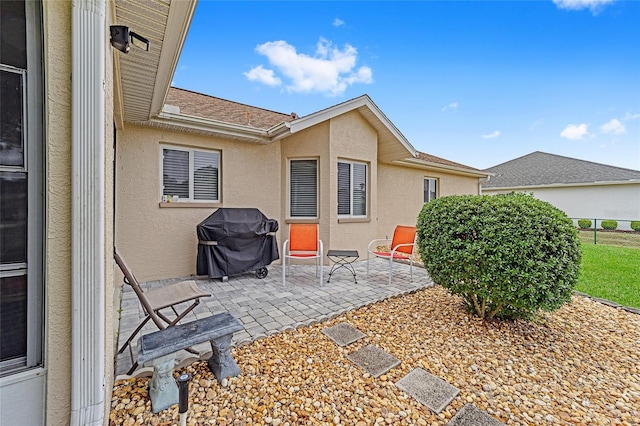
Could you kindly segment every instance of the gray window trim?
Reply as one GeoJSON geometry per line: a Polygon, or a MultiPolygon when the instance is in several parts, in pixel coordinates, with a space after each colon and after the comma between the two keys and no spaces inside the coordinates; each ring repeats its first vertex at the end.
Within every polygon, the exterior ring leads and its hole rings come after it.
{"type": "Polygon", "coordinates": [[[26,365],[17,364],[17,360],[9,360],[0,364],[1,375],[18,373],[26,369],[43,365],[43,350],[44,313],[43,308],[45,286],[44,277],[44,225],[45,221],[44,204],[44,132],[43,128],[44,118],[43,72],[42,63],[43,51],[41,13],[41,2],[25,1],[26,21],[27,71],[2,65],[2,69],[23,73],[24,84],[23,119],[23,155],[26,160],[23,167],[2,167],[2,171],[27,172],[28,209],[27,224],[27,263],[4,265],[0,271],[1,277],[14,276],[19,273],[27,272],[27,348],[26,365]]]}
{"type": "Polygon", "coordinates": [[[439,179],[425,176],[423,180],[423,202],[426,203],[435,199],[439,196],[439,179]],[[431,199],[430,193],[430,189],[431,183],[432,181],[435,185],[435,197],[431,199]],[[429,182],[429,191],[424,191],[424,185],[428,180],[429,182]]]}

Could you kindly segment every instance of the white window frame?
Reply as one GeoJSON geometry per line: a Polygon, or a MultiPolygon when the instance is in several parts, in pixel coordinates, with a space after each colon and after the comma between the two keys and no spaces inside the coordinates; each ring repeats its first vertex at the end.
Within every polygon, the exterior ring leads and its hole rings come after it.
{"type": "Polygon", "coordinates": [[[320,163],[318,158],[310,157],[304,158],[292,158],[288,159],[287,166],[288,204],[287,213],[287,217],[290,219],[315,220],[319,218],[319,188],[320,184],[319,175],[319,169],[320,163]],[[316,212],[315,216],[292,216],[292,209],[293,205],[292,198],[291,171],[291,163],[297,161],[314,161],[316,164],[316,212]]]}
{"type": "Polygon", "coordinates": [[[439,197],[439,180],[436,178],[428,177],[424,177],[423,182],[423,202],[426,203],[435,199],[439,197]],[[435,197],[431,199],[431,184],[435,185],[435,197]],[[428,181],[429,182],[427,191],[425,191],[425,185],[428,181]]]}
{"type": "Polygon", "coordinates": [[[220,150],[215,150],[195,148],[165,144],[160,144],[159,151],[159,184],[160,189],[159,196],[162,202],[179,202],[202,203],[221,203],[222,173],[222,154],[220,150]],[[165,195],[173,195],[164,193],[164,178],[163,174],[164,168],[164,149],[186,152],[189,154],[189,168],[188,172],[189,184],[189,196],[186,198],[180,196],[177,200],[170,198],[165,198],[165,195]],[[217,154],[218,170],[217,195],[217,199],[194,199],[194,152],[212,153],[217,154]]]}
{"type": "MultiPolygon", "coordinates": [[[[338,214],[338,218],[364,218],[368,217],[369,211],[368,205],[369,201],[369,171],[370,169],[368,163],[360,161],[355,161],[339,159],[336,165],[336,173],[338,166],[341,163],[349,165],[350,172],[349,183],[350,184],[349,191],[349,214],[338,214]],[[357,215],[353,214],[354,210],[354,199],[353,195],[354,187],[353,189],[354,181],[354,165],[363,165],[365,168],[365,215],[357,215]]],[[[337,202],[336,206],[338,209],[338,201],[336,197],[337,202]]],[[[339,176],[337,172],[336,174],[338,180],[339,176]]],[[[335,196],[338,197],[338,191],[335,196]]]]}

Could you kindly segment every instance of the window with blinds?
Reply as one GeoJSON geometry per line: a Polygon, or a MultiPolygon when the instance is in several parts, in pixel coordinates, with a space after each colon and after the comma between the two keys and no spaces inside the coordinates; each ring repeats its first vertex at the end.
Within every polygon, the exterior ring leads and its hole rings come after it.
{"type": "Polygon", "coordinates": [[[162,147],[162,196],[174,201],[201,201],[214,202],[219,201],[219,176],[220,152],[212,151],[162,147]]]}
{"type": "Polygon", "coordinates": [[[289,216],[292,218],[318,218],[318,165],[316,159],[305,159],[303,160],[290,160],[289,165],[290,203],[290,209],[289,216]]]}
{"type": "Polygon", "coordinates": [[[430,201],[436,199],[437,195],[437,179],[433,178],[424,178],[424,201],[425,203],[430,201]]]}
{"type": "Polygon", "coordinates": [[[367,165],[363,163],[339,161],[337,173],[338,183],[337,199],[338,211],[338,216],[343,216],[362,217],[367,215],[367,165]]]}

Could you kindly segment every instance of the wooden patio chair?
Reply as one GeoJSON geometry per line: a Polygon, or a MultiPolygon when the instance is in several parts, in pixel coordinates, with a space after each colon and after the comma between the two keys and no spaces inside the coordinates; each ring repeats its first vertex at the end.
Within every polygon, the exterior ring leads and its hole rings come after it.
{"type": "MultiPolygon", "coordinates": [[[[144,326],[152,319],[159,330],[169,327],[174,326],[197,306],[200,302],[200,298],[212,296],[211,294],[203,291],[191,280],[170,284],[163,287],[144,291],[118,251],[114,248],[114,259],[124,275],[124,282],[132,287],[142,306],[145,313],[145,317],[119,350],[118,354],[122,353],[128,346],[133,365],[127,374],[131,374],[136,368],[138,364],[134,359],[131,342],[144,326]],[[185,302],[191,302],[184,310],[178,311],[176,306],[185,302]],[[175,318],[171,318],[161,311],[172,309],[175,318]]],[[[198,352],[189,347],[188,351],[197,354],[198,352]]]]}
{"type": "Polygon", "coordinates": [[[286,276],[287,268],[290,267],[291,259],[316,259],[316,276],[319,275],[320,285],[323,286],[323,270],[322,266],[323,248],[323,244],[319,237],[319,224],[289,224],[289,238],[283,243],[283,255],[282,278],[283,286],[286,286],[286,276]]]}
{"type": "Polygon", "coordinates": [[[392,281],[393,261],[398,259],[403,260],[408,260],[410,264],[411,281],[413,281],[413,256],[416,245],[416,226],[403,226],[399,225],[395,228],[392,240],[386,239],[376,239],[371,241],[368,246],[367,253],[367,278],[369,275],[369,260],[371,256],[388,259],[389,261],[389,285],[392,281]],[[389,247],[389,251],[378,251],[378,246],[380,242],[385,242],[389,247]]]}

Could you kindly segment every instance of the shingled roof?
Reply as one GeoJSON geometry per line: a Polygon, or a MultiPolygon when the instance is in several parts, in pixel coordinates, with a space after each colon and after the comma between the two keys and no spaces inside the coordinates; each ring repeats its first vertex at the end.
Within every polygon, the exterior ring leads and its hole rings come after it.
{"type": "Polygon", "coordinates": [[[429,154],[421,152],[417,152],[416,156],[418,159],[434,163],[450,166],[459,168],[468,169],[474,171],[481,172],[481,170],[459,163],[458,163],[442,158],[429,154]]]}
{"type": "Polygon", "coordinates": [[[291,121],[295,118],[291,115],[276,112],[227,100],[179,88],[171,87],[168,93],[165,105],[175,106],[179,107],[181,115],[183,114],[235,124],[253,127],[266,130],[285,121],[291,121]]]}
{"type": "Polygon", "coordinates": [[[578,159],[537,151],[485,170],[494,174],[489,181],[482,184],[483,188],[507,188],[532,187],[552,185],[582,184],[612,182],[640,182],[640,171],[612,166],[578,159]]]}

